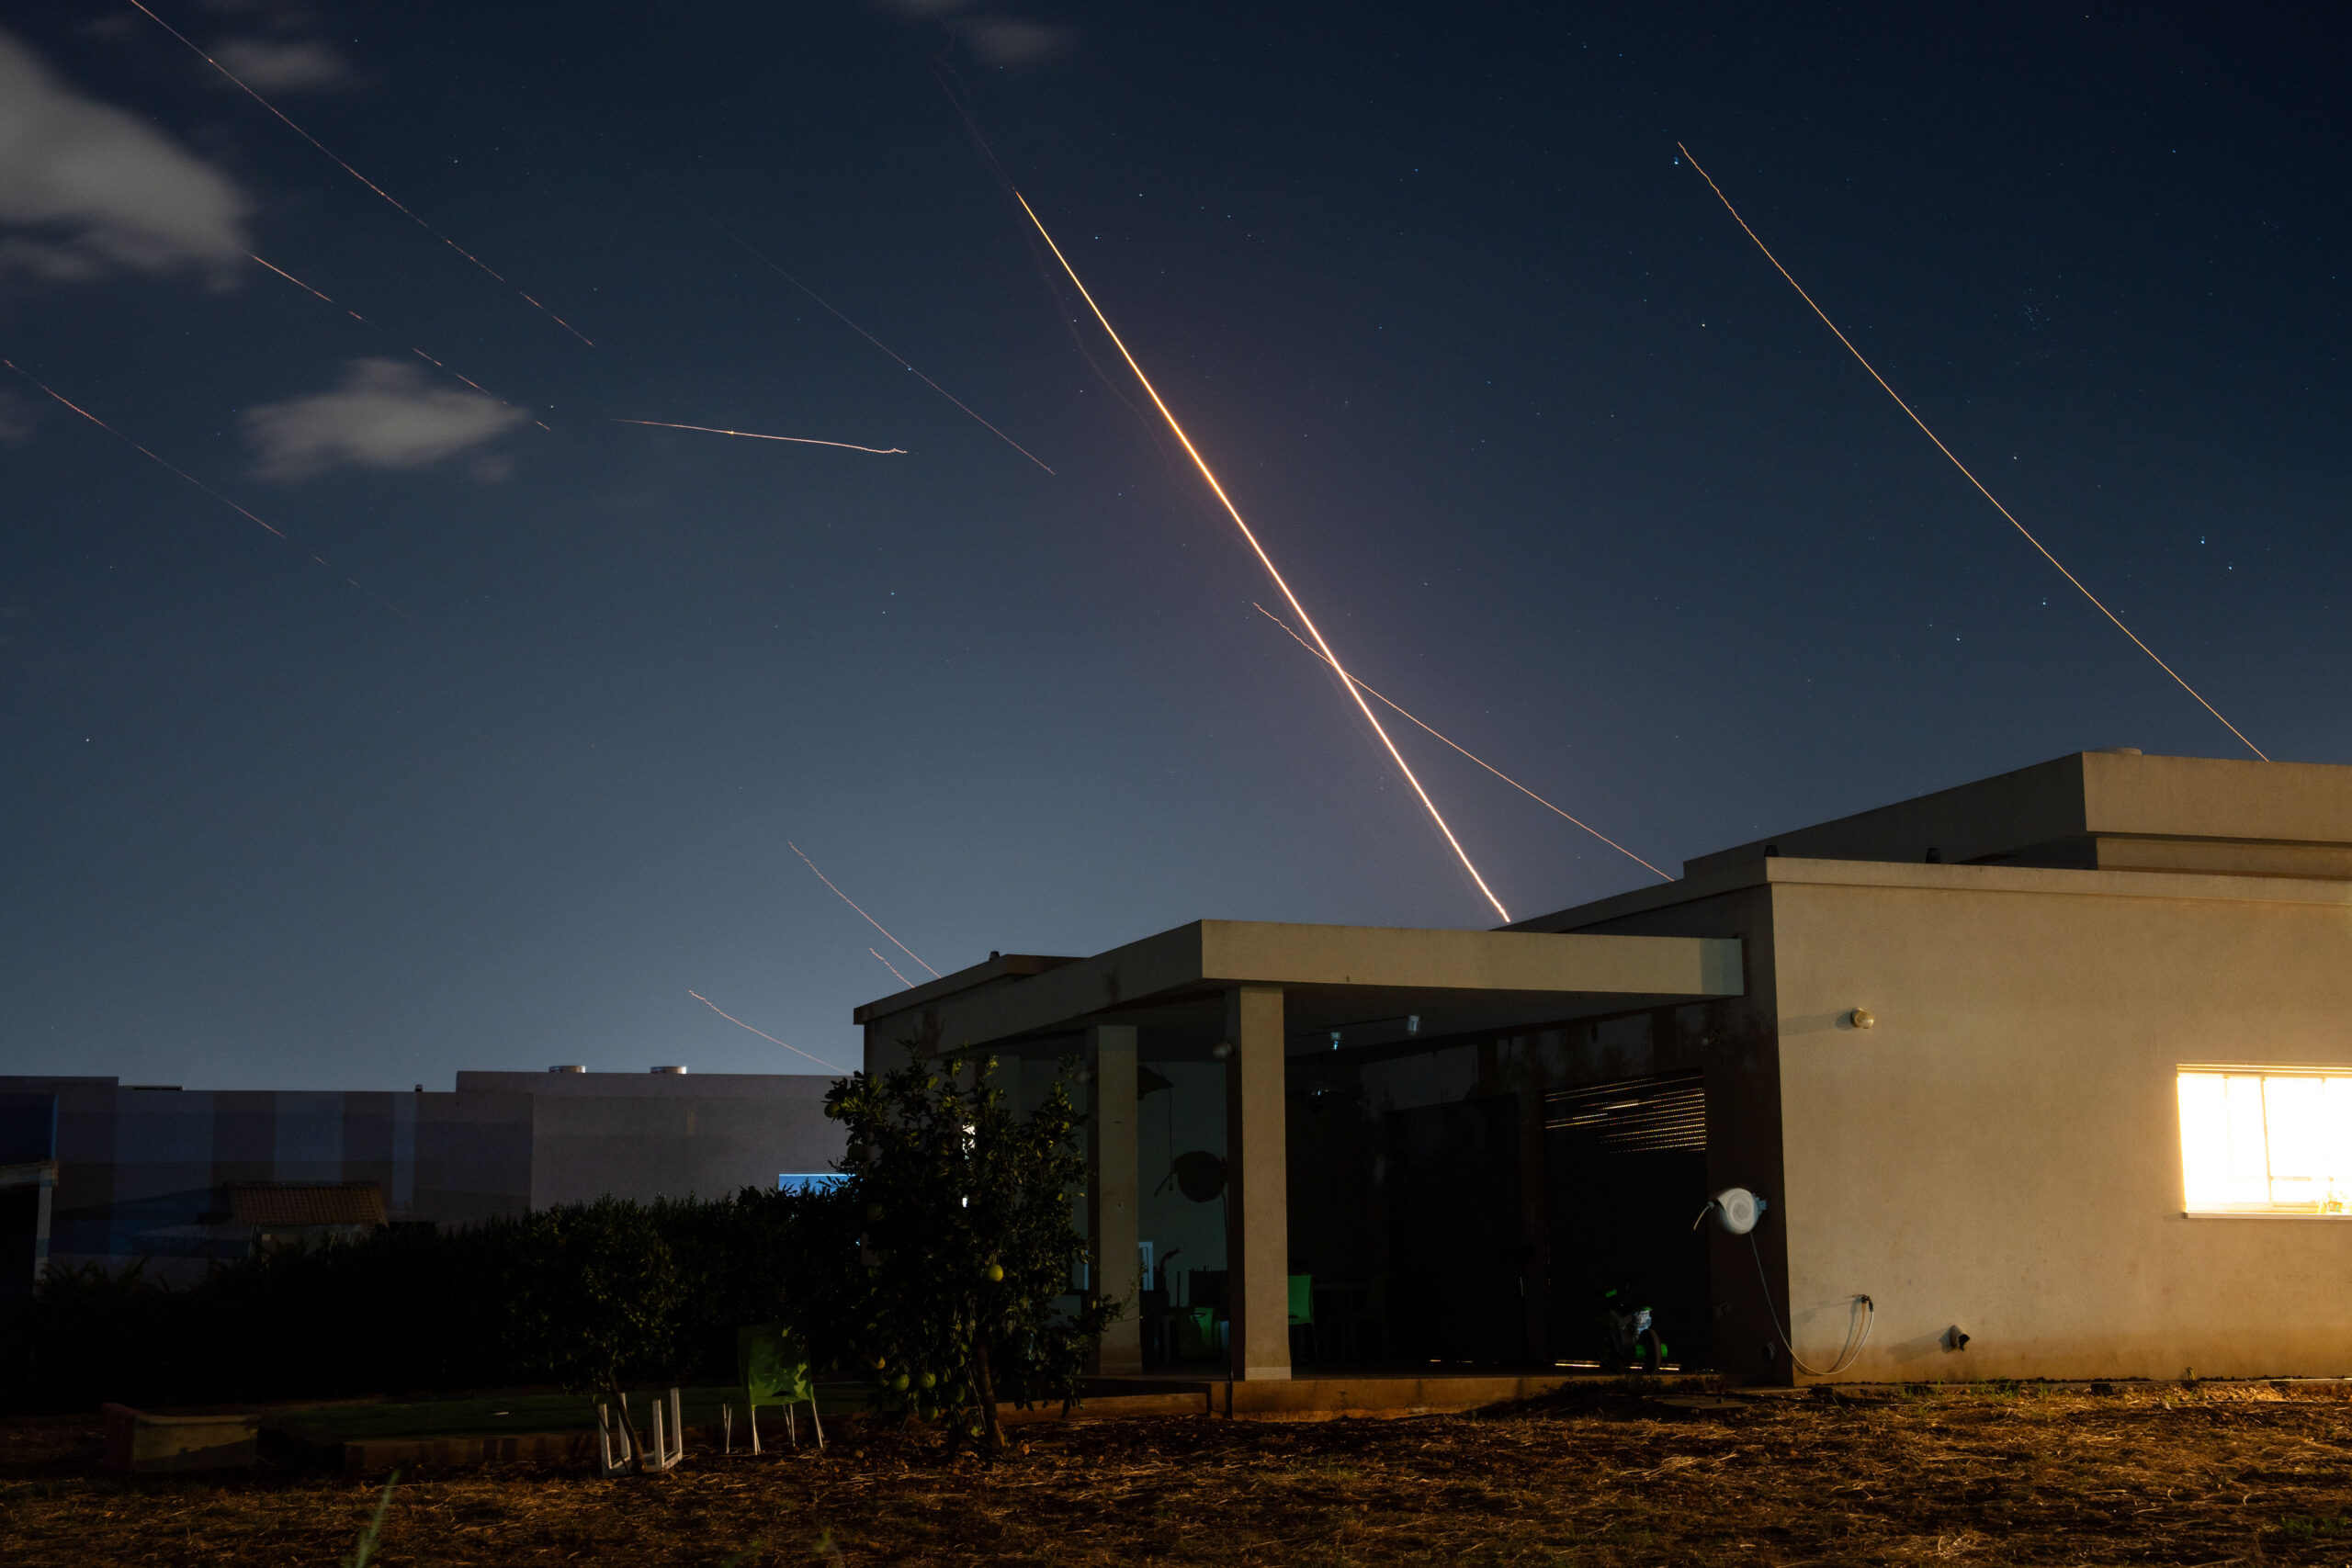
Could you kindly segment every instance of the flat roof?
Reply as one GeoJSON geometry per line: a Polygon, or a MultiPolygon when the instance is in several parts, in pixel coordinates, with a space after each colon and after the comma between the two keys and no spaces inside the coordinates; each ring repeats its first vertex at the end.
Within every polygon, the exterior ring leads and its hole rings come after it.
{"type": "Polygon", "coordinates": [[[2352,846],[2352,766],[2151,755],[2121,749],[2081,752],[1808,827],[1794,828],[1684,862],[1685,877],[1695,877],[1773,852],[1786,857],[1919,863],[1932,848],[1945,863],[1999,860],[2073,839],[2112,837],[2296,845],[2352,846]]]}
{"type": "Polygon", "coordinates": [[[1207,1049],[1223,1036],[1225,993],[1238,985],[1278,985],[1285,993],[1285,1031],[1294,1040],[1327,1047],[1335,1031],[1348,1047],[1539,1025],[1577,1018],[1743,994],[1742,945],[1738,939],[1338,926],[1204,919],[1082,959],[1028,954],[1004,956],[858,1008],[853,1016],[875,1040],[899,1027],[910,1037],[980,1045],[1046,1044],[1096,1025],[1138,1025],[1154,1031],[1156,1050],[1207,1049]]]}

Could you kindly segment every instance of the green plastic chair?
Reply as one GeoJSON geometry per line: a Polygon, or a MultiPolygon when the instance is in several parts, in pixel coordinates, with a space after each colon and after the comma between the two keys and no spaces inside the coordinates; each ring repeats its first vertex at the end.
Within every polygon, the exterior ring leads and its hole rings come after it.
{"type": "Polygon", "coordinates": [[[1214,1308],[1203,1306],[1175,1309],[1174,1321],[1177,1356],[1179,1359],[1213,1358],[1216,1352],[1216,1312],[1214,1308]]]}
{"type": "Polygon", "coordinates": [[[739,1382],[744,1392],[752,1453],[761,1453],[755,1410],[763,1404],[782,1406],[786,1416],[788,1438],[797,1446],[797,1440],[792,1405],[808,1403],[820,1452],[824,1450],[824,1439],[806,1348],[798,1335],[780,1322],[738,1327],[737,1343],[739,1382]]]}
{"type": "Polygon", "coordinates": [[[1319,1360],[1319,1337],[1316,1332],[1313,1295],[1313,1275],[1292,1274],[1287,1276],[1288,1296],[1288,1325],[1294,1333],[1304,1328],[1312,1360],[1319,1360]]]}

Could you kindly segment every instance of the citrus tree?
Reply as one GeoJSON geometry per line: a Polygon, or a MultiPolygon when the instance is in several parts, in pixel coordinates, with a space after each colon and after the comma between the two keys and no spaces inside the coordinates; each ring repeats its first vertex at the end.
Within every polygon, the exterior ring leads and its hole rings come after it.
{"type": "Polygon", "coordinates": [[[1089,1349],[1121,1309],[1117,1302],[1076,1291],[1075,1279],[1089,1255],[1072,1211],[1087,1173],[1075,1139],[1084,1121],[1059,1078],[1035,1110],[1021,1115],[996,1079],[994,1058],[964,1049],[934,1054],[909,1042],[910,1063],[876,1079],[861,1072],[832,1086],[826,1112],[845,1122],[851,1149],[840,1201],[860,1226],[862,1284],[842,1336],[853,1357],[877,1379],[879,1407],[942,1424],[952,1446],[968,1439],[987,1457],[1002,1447],[999,1406],[1075,1402],[1089,1349]]]}

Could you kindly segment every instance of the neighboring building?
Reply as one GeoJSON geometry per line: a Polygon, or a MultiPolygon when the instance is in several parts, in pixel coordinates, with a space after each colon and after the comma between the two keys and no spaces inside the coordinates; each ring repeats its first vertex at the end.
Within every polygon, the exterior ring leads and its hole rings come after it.
{"type": "Polygon", "coordinates": [[[725,1197],[746,1186],[775,1187],[780,1176],[826,1172],[843,1147],[840,1128],[821,1114],[826,1078],[805,1075],[622,1074],[559,1069],[547,1073],[460,1072],[455,1092],[235,1091],[120,1085],[111,1077],[0,1077],[0,1292],[27,1290],[43,1260],[121,1266],[144,1258],[156,1278],[185,1279],[274,1236],[343,1234],[381,1223],[458,1224],[600,1197],[725,1197]]]}
{"type": "Polygon", "coordinates": [[[1076,1053],[1095,1112],[1090,1221],[1114,1292],[1140,1283],[1135,1259],[1181,1250],[1140,1325],[1132,1316],[1104,1345],[1104,1370],[1138,1368],[1180,1306],[1207,1304],[1227,1321],[1234,1377],[1287,1377],[1295,1347],[1325,1361],[1548,1363],[1589,1356],[1600,1289],[1618,1283],[1652,1306],[1677,1359],[1777,1381],[1827,1373],[1856,1380],[2341,1375],[2352,1367],[2352,1320],[2341,1309],[2352,1235],[2352,768],[2145,756],[2088,752],[1689,861],[1680,880],[1487,932],[1199,922],[1085,959],[1010,954],[858,1009],[870,1068],[899,1060],[902,1038],[989,1045],[1027,1098],[1076,1053]],[[1738,1185],[1769,1200],[1752,1236],[1694,1224],[1712,1192],[1738,1185]],[[1293,1276],[1312,1276],[1316,1335],[1292,1334],[1293,1276]]]}
{"type": "Polygon", "coordinates": [[[29,1294],[46,1265],[50,1246],[53,1193],[57,1175],[56,1152],[57,1109],[54,1096],[0,1092],[0,1301],[29,1294]]]}
{"type": "Polygon", "coordinates": [[[531,1102],[528,1206],[534,1209],[590,1201],[607,1193],[634,1198],[732,1195],[747,1185],[774,1189],[781,1177],[829,1173],[846,1146],[840,1124],[823,1116],[823,1098],[834,1078],[814,1074],[700,1075],[659,1068],[645,1075],[559,1070],[545,1074],[466,1071],[457,1074],[457,1094],[524,1097],[531,1102]]]}

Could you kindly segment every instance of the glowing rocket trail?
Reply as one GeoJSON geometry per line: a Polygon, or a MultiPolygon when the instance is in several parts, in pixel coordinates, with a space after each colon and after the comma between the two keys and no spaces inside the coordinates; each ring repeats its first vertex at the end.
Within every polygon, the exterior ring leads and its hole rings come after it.
{"type": "Polygon", "coordinates": [[[830,446],[877,455],[906,455],[906,448],[876,448],[841,442],[742,432],[728,429],[641,420],[615,418],[607,422],[669,429],[700,432],[748,439],[830,446]]]}
{"type": "Polygon", "coordinates": [[[1054,469],[950,392],[919,370],[875,335],[852,320],[780,265],[652,172],[644,171],[671,196],[862,337],[1023,457],[1052,476],[1054,469]]]}
{"type": "Polygon", "coordinates": [[[869,946],[868,952],[885,965],[899,980],[903,987],[912,989],[912,983],[876,950],[869,946]]]}
{"type": "Polygon", "coordinates": [[[2270,759],[2139,637],[2017,519],[1908,405],[1794,278],[1735,208],[1719,186],[1679,141],[1678,149],[1765,256],[1844,346],[1930,441],[2018,532],[2107,618],[2191,697],[2261,760],[2270,759]]]}
{"type": "MultiPolygon", "coordinates": [[[[394,343],[401,341],[387,330],[346,306],[342,306],[321,291],[265,259],[248,253],[250,259],[324,303],[342,310],[352,319],[394,343]]],[[[492,392],[420,348],[410,345],[410,352],[469,388],[532,419],[532,423],[552,434],[551,428],[526,410],[492,392]]]]}
{"type": "Polygon", "coordinates": [[[0,366],[16,372],[52,400],[128,446],[154,463],[180,478],[302,553],[362,593],[396,615],[405,614],[394,606],[269,523],[118,430],[90,412],[69,400],[6,357],[0,357],[0,366]]]}
{"type": "Polygon", "coordinates": [[[593,341],[429,223],[360,173],[232,73],[138,0],[129,0],[135,9],[145,15],[352,177],[486,275],[502,284],[560,326],[593,348],[593,341]]]}
{"type": "Polygon", "coordinates": [[[936,978],[940,974],[884,928],[819,870],[803,852],[799,851],[796,845],[787,840],[787,845],[822,882],[887,939],[936,978]]]}
{"type": "Polygon", "coordinates": [[[776,1038],[725,1012],[698,993],[690,989],[687,994],[727,1021],[789,1051],[833,1070],[845,1073],[849,1070],[824,1060],[776,1038]]]}
{"type": "Polygon", "coordinates": [[[1016,188],[1013,194],[1182,445],[1327,661],[1341,677],[1351,696],[1468,874],[1506,924],[1511,919],[1484,879],[1347,671],[1200,454],[1083,284],[1024,197],[1016,188]]]}
{"type": "MultiPolygon", "coordinates": [[[[1674,881],[1672,876],[1480,758],[1360,680],[1339,671],[1349,681],[1435,739],[1590,835],[1665,880],[1674,881]]],[[[1329,664],[1324,655],[1279,617],[1253,601],[1252,606],[1280,627],[1311,655],[1329,664]]]]}

